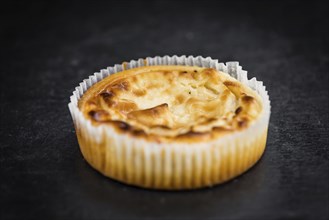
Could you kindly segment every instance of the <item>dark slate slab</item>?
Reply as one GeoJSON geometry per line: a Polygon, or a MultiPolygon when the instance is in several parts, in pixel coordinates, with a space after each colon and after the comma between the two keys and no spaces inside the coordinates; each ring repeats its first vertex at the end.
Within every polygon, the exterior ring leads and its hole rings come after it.
{"type": "Polygon", "coordinates": [[[80,3],[30,1],[25,3],[10,3],[1,6],[1,38],[0,61],[1,87],[0,160],[1,164],[0,187],[0,219],[204,219],[328,219],[328,3],[319,1],[306,2],[296,1],[236,1],[232,2],[198,1],[167,2],[157,1],[135,2],[98,2],[80,3]],[[184,192],[166,192],[145,190],[124,185],[104,177],[92,169],[84,160],[81,155],[67,106],[72,91],[80,81],[99,69],[127,60],[143,57],[168,54],[209,56],[225,61],[237,60],[253,76],[266,83],[272,102],[272,111],[266,152],[260,162],[247,173],[226,184],[208,189],[184,192]]]}

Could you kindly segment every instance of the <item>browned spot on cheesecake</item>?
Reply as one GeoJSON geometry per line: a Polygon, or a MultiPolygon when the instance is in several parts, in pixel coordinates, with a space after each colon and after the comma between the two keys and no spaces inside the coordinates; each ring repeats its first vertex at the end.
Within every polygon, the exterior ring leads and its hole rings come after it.
{"type": "Polygon", "coordinates": [[[230,91],[226,89],[225,91],[224,89],[224,91],[220,97],[220,99],[223,103],[224,102],[228,99],[230,92],[230,91]]]}
{"type": "Polygon", "coordinates": [[[208,118],[207,121],[208,123],[211,122],[218,120],[215,118],[208,118]]]}
{"type": "Polygon", "coordinates": [[[136,84],[138,82],[138,78],[136,76],[132,76],[131,79],[132,82],[136,84]]]}
{"type": "Polygon", "coordinates": [[[132,135],[137,136],[144,136],[147,134],[142,130],[132,130],[132,135]]]}
{"type": "Polygon", "coordinates": [[[147,85],[145,89],[148,90],[156,89],[157,88],[161,87],[161,84],[159,83],[152,83],[154,84],[147,85]]]}
{"type": "Polygon", "coordinates": [[[242,117],[244,118],[239,118],[237,123],[239,128],[243,128],[247,126],[248,124],[248,118],[242,117]]]}
{"type": "Polygon", "coordinates": [[[141,97],[139,96],[144,96],[146,94],[146,90],[142,89],[137,89],[139,90],[134,90],[133,92],[136,96],[141,97]]]}
{"type": "Polygon", "coordinates": [[[223,83],[230,91],[232,93],[238,98],[241,96],[241,86],[238,82],[230,81],[224,81],[223,83]]]}
{"type": "Polygon", "coordinates": [[[100,93],[100,96],[104,98],[109,98],[114,96],[114,93],[111,91],[102,91],[104,92],[100,93]]]}
{"type": "Polygon", "coordinates": [[[233,129],[229,127],[220,126],[216,126],[211,130],[218,132],[229,132],[233,130],[233,129]]]}
{"type": "Polygon", "coordinates": [[[210,68],[207,68],[203,70],[202,73],[203,74],[207,76],[208,77],[210,77],[210,79],[215,79],[217,74],[218,74],[214,69],[210,68]]]}
{"type": "Polygon", "coordinates": [[[228,87],[232,87],[230,86],[235,87],[239,87],[239,84],[235,82],[231,81],[226,81],[222,83],[224,84],[224,85],[228,87]]]}
{"type": "Polygon", "coordinates": [[[243,120],[244,121],[238,121],[238,125],[241,129],[241,127],[245,127],[247,124],[247,122],[243,120]]]}
{"type": "Polygon", "coordinates": [[[217,95],[220,93],[214,88],[207,83],[204,85],[206,89],[217,95]]]}
{"type": "Polygon", "coordinates": [[[118,82],[112,85],[111,87],[114,89],[128,91],[129,89],[129,83],[125,81],[121,81],[119,82],[118,82]]]}
{"type": "Polygon", "coordinates": [[[93,110],[89,112],[90,117],[93,117],[91,118],[98,122],[104,122],[109,120],[110,119],[109,116],[108,112],[104,110],[93,110]]]}
{"type": "MultiPolygon", "coordinates": [[[[167,76],[169,76],[173,74],[173,72],[171,71],[162,71],[161,74],[163,74],[167,76]]],[[[159,74],[159,73],[158,72],[158,74],[159,74]]]]}
{"type": "Polygon", "coordinates": [[[211,112],[215,110],[216,110],[216,108],[218,104],[218,102],[210,102],[206,105],[203,105],[202,109],[207,112],[211,112]]]}
{"type": "Polygon", "coordinates": [[[184,95],[180,94],[175,97],[178,104],[180,104],[184,102],[186,98],[184,95]]]}
{"type": "Polygon", "coordinates": [[[199,123],[199,125],[206,125],[217,120],[216,118],[208,118],[210,119],[206,119],[205,121],[199,123]]]}
{"type": "Polygon", "coordinates": [[[130,130],[131,127],[128,123],[121,121],[114,120],[110,122],[114,125],[116,126],[114,127],[116,127],[123,131],[127,131],[130,130]]]}
{"type": "Polygon", "coordinates": [[[193,72],[192,75],[193,79],[199,81],[197,80],[201,80],[203,78],[202,74],[201,74],[197,72],[193,72]]]}
{"type": "Polygon", "coordinates": [[[115,94],[111,91],[102,91],[104,92],[100,93],[100,95],[104,100],[105,102],[109,102],[111,98],[115,96],[115,94]]]}
{"type": "Polygon", "coordinates": [[[166,103],[159,105],[155,107],[148,109],[145,111],[146,114],[150,114],[156,116],[157,116],[163,113],[168,110],[168,104],[166,103]]]}
{"type": "Polygon", "coordinates": [[[252,96],[246,95],[242,97],[242,101],[246,103],[250,103],[254,101],[254,98],[252,96]]]}
{"type": "Polygon", "coordinates": [[[242,111],[242,107],[240,105],[235,111],[236,116],[237,115],[242,111]]]}
{"type": "Polygon", "coordinates": [[[150,127],[153,128],[159,128],[167,130],[170,130],[171,128],[165,125],[158,125],[150,127]]]}
{"type": "Polygon", "coordinates": [[[208,136],[211,134],[208,132],[198,132],[190,131],[184,134],[179,135],[176,137],[183,138],[199,138],[208,136]]]}

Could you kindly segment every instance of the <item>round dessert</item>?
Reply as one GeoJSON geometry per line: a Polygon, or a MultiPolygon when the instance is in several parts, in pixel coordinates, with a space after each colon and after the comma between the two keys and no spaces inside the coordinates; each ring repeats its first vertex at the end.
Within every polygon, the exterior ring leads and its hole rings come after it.
{"type": "Polygon", "coordinates": [[[268,122],[264,116],[268,106],[264,106],[264,100],[257,92],[228,74],[215,69],[196,66],[176,65],[160,65],[148,66],[144,66],[121,71],[110,75],[92,85],[77,99],[75,112],[70,108],[75,124],[79,143],[82,153],[88,162],[96,169],[108,177],[130,184],[149,188],[162,189],[188,189],[214,185],[228,180],[242,173],[252,166],[261,156],[265,148],[268,122]]]}

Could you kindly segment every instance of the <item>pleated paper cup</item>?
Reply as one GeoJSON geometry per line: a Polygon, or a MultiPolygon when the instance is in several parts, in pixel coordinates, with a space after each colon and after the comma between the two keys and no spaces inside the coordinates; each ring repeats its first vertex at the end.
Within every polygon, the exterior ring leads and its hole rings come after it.
{"type": "Polygon", "coordinates": [[[270,103],[268,94],[262,81],[258,81],[254,78],[248,80],[247,74],[237,62],[220,63],[216,59],[188,56],[168,56],[158,57],[134,60],[103,69],[86,79],[77,87],[70,98],[69,109],[74,123],[79,144],[82,153],[87,162],[94,168],[106,176],[121,182],[146,188],[172,190],[192,189],[215,185],[229,180],[243,173],[255,164],[261,157],[265,149],[270,112],[270,103]],[[227,134],[217,139],[195,143],[158,143],[116,132],[113,127],[106,125],[93,125],[90,120],[85,117],[78,107],[78,101],[91,86],[106,77],[114,73],[133,68],[153,65],[178,65],[195,66],[211,68],[227,73],[252,89],[261,97],[263,109],[256,121],[247,128],[227,134]]]}

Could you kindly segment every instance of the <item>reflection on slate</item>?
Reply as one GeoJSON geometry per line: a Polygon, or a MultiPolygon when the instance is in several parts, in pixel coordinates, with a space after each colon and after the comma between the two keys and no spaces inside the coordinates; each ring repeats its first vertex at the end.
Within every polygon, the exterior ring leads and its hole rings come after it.
{"type": "Polygon", "coordinates": [[[0,146],[1,176],[0,219],[45,219],[49,218],[68,219],[281,219],[291,218],[328,219],[328,27],[328,3],[320,1],[306,3],[291,1],[286,2],[236,1],[231,2],[199,1],[170,3],[162,1],[128,2],[124,1],[77,3],[49,3],[32,1],[24,3],[10,3],[2,5],[1,34],[1,77],[0,96],[1,100],[0,146]],[[266,84],[272,103],[272,111],[266,152],[260,162],[245,174],[225,184],[207,189],[179,192],[152,191],[125,185],[104,177],[90,167],[84,160],[79,150],[74,129],[67,106],[72,90],[82,79],[104,67],[126,60],[165,54],[210,56],[224,62],[236,59],[248,71],[250,77],[256,77],[266,84]]]}

